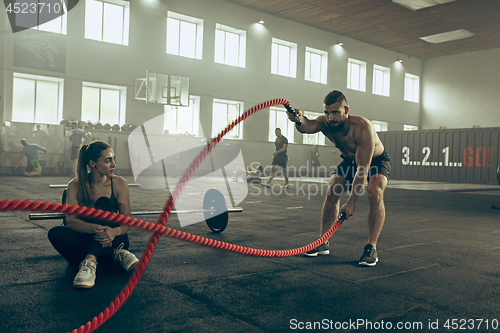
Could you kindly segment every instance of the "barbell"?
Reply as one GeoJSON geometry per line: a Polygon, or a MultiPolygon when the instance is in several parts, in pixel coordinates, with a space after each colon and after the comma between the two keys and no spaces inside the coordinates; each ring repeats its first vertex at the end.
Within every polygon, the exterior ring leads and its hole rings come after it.
{"type": "MultiPolygon", "coordinates": [[[[243,212],[243,208],[239,207],[233,207],[228,209],[226,203],[224,196],[219,190],[213,188],[208,190],[205,194],[203,202],[203,209],[191,210],[174,210],[170,213],[182,214],[197,213],[203,212],[205,220],[208,226],[213,232],[220,233],[224,231],[227,226],[229,218],[229,213],[243,212]]],[[[64,219],[67,214],[61,213],[33,213],[29,215],[29,220],[41,220],[64,219]]],[[[164,211],[138,211],[134,212],[131,212],[131,215],[151,215],[162,214],[164,211]]],[[[65,202],[66,190],[63,194],[63,203],[65,202]]]]}
{"type": "MultiPolygon", "coordinates": [[[[50,183],[49,188],[67,188],[67,184],[51,184],[50,183]]],[[[129,182],[128,187],[139,187],[140,185],[141,184],[134,183],[130,183],[129,182]]]]}

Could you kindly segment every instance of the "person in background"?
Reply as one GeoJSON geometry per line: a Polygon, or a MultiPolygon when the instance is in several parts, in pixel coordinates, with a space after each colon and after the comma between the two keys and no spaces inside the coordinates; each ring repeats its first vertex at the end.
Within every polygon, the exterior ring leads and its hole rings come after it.
{"type": "Polygon", "coordinates": [[[18,162],[14,169],[15,171],[19,167],[23,160],[26,155],[28,159],[28,165],[27,169],[24,173],[25,175],[30,177],[33,176],[41,176],[42,168],[39,162],[38,150],[40,150],[47,154],[47,149],[39,145],[34,143],[31,144],[24,138],[20,141],[23,146],[18,162]]]}
{"type": "Polygon", "coordinates": [[[288,189],[289,183],[287,171],[287,162],[288,158],[286,153],[287,151],[288,141],[286,137],[281,134],[281,129],[276,127],[275,132],[276,137],[275,144],[275,150],[273,153],[272,167],[270,175],[268,179],[267,183],[262,183],[263,186],[270,188],[270,185],[274,177],[277,168],[280,167],[282,168],[285,180],[284,186],[288,189]]]}
{"type": "MultiPolygon", "coordinates": [[[[78,122],[76,121],[72,121],[71,124],[72,129],[71,129],[70,133],[69,138],[71,142],[70,155],[71,159],[73,162],[73,169],[76,170],[77,164],[78,153],[83,142],[84,136],[85,136],[85,132],[80,128],[78,128],[78,122]]],[[[75,171],[72,172],[75,177],[76,175],[75,171]]]]}

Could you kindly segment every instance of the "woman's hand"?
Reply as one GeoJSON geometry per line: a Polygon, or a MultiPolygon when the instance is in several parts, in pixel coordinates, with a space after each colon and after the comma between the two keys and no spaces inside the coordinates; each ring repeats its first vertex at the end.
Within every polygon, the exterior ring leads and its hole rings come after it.
{"type": "Polygon", "coordinates": [[[94,239],[102,245],[100,246],[107,247],[111,247],[112,243],[112,242],[117,235],[118,237],[118,233],[116,232],[116,228],[112,228],[107,226],[100,226],[96,231],[94,235],[94,239]]]}

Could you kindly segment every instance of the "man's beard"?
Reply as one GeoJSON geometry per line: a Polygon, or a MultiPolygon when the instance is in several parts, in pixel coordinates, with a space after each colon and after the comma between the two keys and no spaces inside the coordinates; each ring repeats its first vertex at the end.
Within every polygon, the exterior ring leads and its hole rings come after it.
{"type": "Polygon", "coordinates": [[[343,130],[345,123],[346,122],[340,122],[333,124],[330,121],[328,124],[328,129],[332,132],[339,132],[343,130]]]}

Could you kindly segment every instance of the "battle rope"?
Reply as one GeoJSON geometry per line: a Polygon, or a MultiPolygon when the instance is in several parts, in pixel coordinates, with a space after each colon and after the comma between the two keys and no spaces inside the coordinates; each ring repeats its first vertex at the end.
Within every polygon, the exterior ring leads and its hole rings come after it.
{"type": "Polygon", "coordinates": [[[160,236],[164,235],[206,246],[249,255],[268,257],[283,257],[294,256],[311,250],[322,244],[334,234],[340,226],[342,221],[337,221],[328,232],[319,239],[309,245],[299,248],[287,250],[267,250],[245,247],[184,232],[164,226],[169,217],[175,201],[180,194],[184,186],[197,168],[212,149],[219,143],[221,139],[239,123],[260,110],[277,105],[282,104],[289,109],[287,100],[281,98],[265,102],[257,105],[243,113],[239,118],[232,123],[207,145],[192,162],[185,172],[167,201],[162,213],[155,224],[123,215],[81,206],[57,203],[28,200],[0,200],[0,211],[21,210],[57,212],[77,215],[125,224],[153,232],[140,259],[139,263],[128,282],[118,295],[105,310],[84,325],[70,332],[75,333],[88,333],[94,331],[116,313],[130,295],[140,280],[151,258],[160,236]]]}

